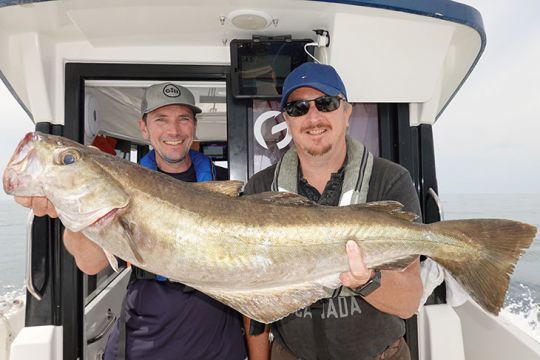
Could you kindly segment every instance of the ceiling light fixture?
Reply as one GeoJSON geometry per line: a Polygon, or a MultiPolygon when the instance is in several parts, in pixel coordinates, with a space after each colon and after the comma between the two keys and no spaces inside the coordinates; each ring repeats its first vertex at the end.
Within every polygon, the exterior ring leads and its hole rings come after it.
{"type": "Polygon", "coordinates": [[[245,9],[240,10],[236,10],[231,12],[227,15],[227,18],[232,25],[237,28],[243,30],[247,30],[251,31],[258,30],[262,30],[268,27],[272,23],[274,19],[268,14],[262,11],[245,9]]]}

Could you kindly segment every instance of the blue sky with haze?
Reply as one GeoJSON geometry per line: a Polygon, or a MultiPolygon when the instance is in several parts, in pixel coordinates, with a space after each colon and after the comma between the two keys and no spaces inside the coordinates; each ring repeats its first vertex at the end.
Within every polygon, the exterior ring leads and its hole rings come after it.
{"type": "MultiPolygon", "coordinates": [[[[482,15],[487,35],[487,45],[483,55],[471,75],[434,126],[437,174],[441,196],[447,193],[540,193],[540,65],[540,22],[537,17],[540,12],[540,0],[471,0],[461,1],[478,9],[482,15]]],[[[33,125],[25,113],[0,83],[0,102],[2,130],[0,134],[0,167],[2,171],[19,141],[27,131],[33,131],[33,125]]],[[[6,198],[2,191],[0,198],[6,198]]]]}
{"type": "Polygon", "coordinates": [[[509,0],[463,1],[478,9],[482,15],[487,36],[487,45],[483,55],[466,82],[434,126],[439,193],[540,193],[540,65],[540,22],[537,17],[540,12],[540,1],[534,0],[513,1],[509,0]]]}

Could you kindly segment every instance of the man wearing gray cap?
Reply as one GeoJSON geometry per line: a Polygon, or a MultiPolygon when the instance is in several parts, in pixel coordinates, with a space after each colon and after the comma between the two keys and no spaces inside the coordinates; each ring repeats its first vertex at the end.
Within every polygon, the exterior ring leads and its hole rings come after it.
{"type": "MultiPolygon", "coordinates": [[[[123,306],[123,311],[109,338],[104,355],[105,360],[120,359],[220,359],[245,360],[246,354],[241,317],[237,312],[200,292],[179,283],[169,281],[164,277],[134,267],[123,306]]],[[[196,114],[202,111],[196,106],[194,96],[187,88],[171,83],[163,83],[150,86],[146,89],[141,106],[142,117],[138,123],[142,136],[149,141],[153,149],[140,160],[142,166],[165,173],[183,181],[195,182],[226,179],[223,173],[204,155],[190,149],[197,126],[196,114]]],[[[75,258],[78,268],[90,275],[96,274],[108,265],[108,260],[102,249],[83,235],[66,230],[64,234],[64,246],[75,258]]],[[[56,211],[46,198],[19,198],[15,201],[33,209],[37,216],[47,215],[57,217],[56,211]]]]}
{"type": "Polygon", "coordinates": [[[170,83],[164,83],[151,86],[147,88],[141,104],[142,119],[139,120],[139,127],[143,137],[149,141],[154,149],[141,160],[142,166],[170,174],[180,180],[189,181],[225,180],[227,175],[222,168],[215,167],[207,157],[200,153],[190,149],[195,133],[197,122],[195,115],[202,111],[196,106],[193,94],[187,89],[181,86],[170,83]]]}

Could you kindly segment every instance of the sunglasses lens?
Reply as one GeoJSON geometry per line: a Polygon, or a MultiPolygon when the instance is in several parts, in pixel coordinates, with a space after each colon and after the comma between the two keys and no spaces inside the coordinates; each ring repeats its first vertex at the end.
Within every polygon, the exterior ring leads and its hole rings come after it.
{"type": "Polygon", "coordinates": [[[288,104],[286,105],[285,109],[288,115],[294,117],[305,115],[309,110],[310,105],[308,101],[303,100],[299,100],[288,104]]]}
{"type": "Polygon", "coordinates": [[[324,96],[319,98],[315,99],[315,104],[318,110],[322,112],[330,112],[335,110],[339,107],[340,103],[340,98],[335,96],[324,96]]]}
{"type": "Polygon", "coordinates": [[[300,100],[288,103],[284,108],[288,115],[293,117],[297,117],[302,116],[308,113],[310,106],[310,102],[314,101],[316,107],[319,111],[324,112],[331,112],[339,108],[341,98],[337,96],[323,96],[313,100],[300,100]]]}

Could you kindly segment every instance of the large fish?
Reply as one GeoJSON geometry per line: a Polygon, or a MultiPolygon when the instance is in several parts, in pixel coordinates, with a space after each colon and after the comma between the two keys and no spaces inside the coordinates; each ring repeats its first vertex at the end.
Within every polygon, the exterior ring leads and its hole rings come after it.
{"type": "Polygon", "coordinates": [[[364,249],[366,266],[376,269],[404,269],[420,254],[433,258],[451,272],[477,302],[489,312],[497,314],[502,306],[511,273],[518,258],[530,244],[536,233],[536,228],[527,224],[506,220],[473,220],[447,221],[426,225],[412,222],[414,216],[402,211],[399,203],[387,202],[341,207],[318,206],[294,194],[268,193],[239,197],[240,182],[185,183],[64,138],[32,132],[22,140],[4,172],[3,181],[5,193],[22,196],[46,196],[54,205],[64,226],[74,231],[80,231],[103,248],[114,264],[114,255],[142,268],[196,288],[254,319],[267,323],[274,321],[329,295],[340,284],[339,274],[349,268],[344,245],[348,239],[354,240],[364,249]]]}

